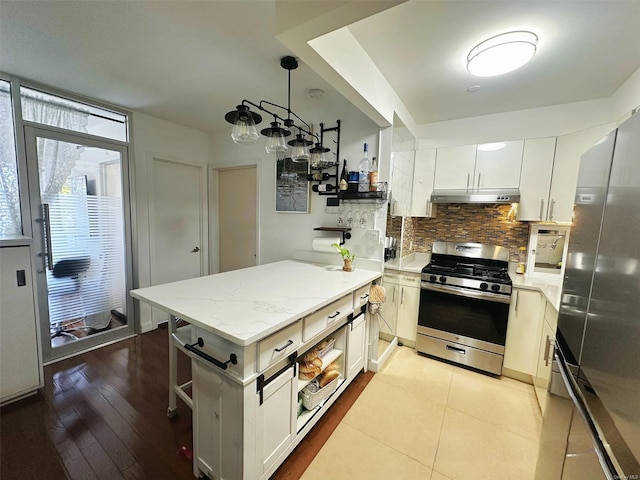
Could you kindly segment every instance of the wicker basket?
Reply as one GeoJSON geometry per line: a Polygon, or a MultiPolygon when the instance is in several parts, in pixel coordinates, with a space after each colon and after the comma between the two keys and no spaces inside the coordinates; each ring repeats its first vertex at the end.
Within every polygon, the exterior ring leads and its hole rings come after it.
{"type": "Polygon", "coordinates": [[[308,410],[311,410],[329,397],[337,389],[341,376],[339,376],[316,392],[312,392],[310,388],[311,385],[306,386],[301,392],[304,407],[308,410]]]}

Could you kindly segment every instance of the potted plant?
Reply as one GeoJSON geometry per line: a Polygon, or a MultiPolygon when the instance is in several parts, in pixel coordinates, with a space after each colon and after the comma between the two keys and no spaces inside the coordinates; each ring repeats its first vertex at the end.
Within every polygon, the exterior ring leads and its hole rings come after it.
{"type": "Polygon", "coordinates": [[[349,250],[336,243],[333,243],[332,246],[336,247],[341,256],[343,260],[343,265],[342,270],[349,272],[353,271],[352,263],[355,257],[349,250]]]}

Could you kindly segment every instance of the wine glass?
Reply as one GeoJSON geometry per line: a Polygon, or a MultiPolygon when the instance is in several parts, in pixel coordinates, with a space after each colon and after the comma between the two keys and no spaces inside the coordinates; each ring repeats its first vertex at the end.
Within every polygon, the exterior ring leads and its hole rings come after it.
{"type": "Polygon", "coordinates": [[[348,210],[345,216],[346,218],[346,226],[350,228],[354,227],[353,226],[353,214],[351,210],[348,210]]]}

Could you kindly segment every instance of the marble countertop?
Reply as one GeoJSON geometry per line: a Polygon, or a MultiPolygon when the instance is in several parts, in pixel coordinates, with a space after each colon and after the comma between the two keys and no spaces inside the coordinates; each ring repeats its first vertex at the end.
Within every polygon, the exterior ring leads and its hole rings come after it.
{"type": "Polygon", "coordinates": [[[430,260],[430,253],[415,253],[401,259],[392,259],[385,262],[384,267],[386,269],[414,273],[421,273],[423,267],[427,265],[430,260]]]}
{"type": "Polygon", "coordinates": [[[352,272],[343,272],[341,267],[291,260],[278,262],[161,285],[132,290],[131,296],[201,327],[237,345],[246,346],[258,341],[381,276],[381,272],[357,269],[352,272]]]}
{"type": "Polygon", "coordinates": [[[536,290],[540,291],[554,307],[557,311],[559,308],[562,285],[561,279],[560,279],[522,275],[509,271],[513,287],[536,290]]]}

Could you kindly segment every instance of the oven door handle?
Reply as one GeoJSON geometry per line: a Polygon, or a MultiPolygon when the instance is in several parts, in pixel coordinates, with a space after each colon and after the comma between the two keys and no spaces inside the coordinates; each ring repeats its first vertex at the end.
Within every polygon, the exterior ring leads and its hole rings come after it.
{"type": "Polygon", "coordinates": [[[421,282],[421,288],[425,290],[437,291],[438,292],[447,293],[464,297],[468,297],[500,303],[509,304],[510,302],[510,296],[493,294],[489,292],[483,292],[471,290],[454,286],[443,286],[425,282],[421,282]]]}

